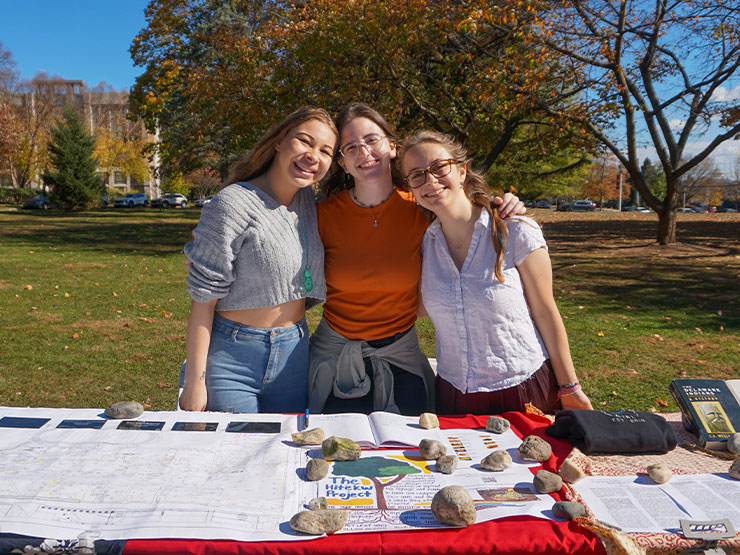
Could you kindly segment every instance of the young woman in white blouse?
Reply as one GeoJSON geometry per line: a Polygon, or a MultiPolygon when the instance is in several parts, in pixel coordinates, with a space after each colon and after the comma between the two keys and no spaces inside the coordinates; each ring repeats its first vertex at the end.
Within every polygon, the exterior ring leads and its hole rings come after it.
{"type": "Polygon", "coordinates": [[[491,205],[489,188],[483,177],[470,169],[465,149],[451,137],[432,131],[420,131],[405,139],[400,152],[406,183],[419,205],[431,213],[433,220],[425,234],[422,246],[423,258],[421,296],[435,327],[438,366],[436,411],[443,414],[492,414],[512,410],[522,410],[527,402],[546,412],[553,412],[561,408],[593,408],[578,381],[570,353],[566,331],[553,297],[551,264],[540,228],[531,219],[520,217],[503,222],[491,205]]]}

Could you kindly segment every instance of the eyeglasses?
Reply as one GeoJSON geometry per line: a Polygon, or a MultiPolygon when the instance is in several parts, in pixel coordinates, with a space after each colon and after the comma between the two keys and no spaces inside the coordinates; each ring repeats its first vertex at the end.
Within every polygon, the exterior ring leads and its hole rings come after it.
{"type": "Polygon", "coordinates": [[[429,173],[436,178],[441,178],[447,176],[451,171],[452,164],[460,164],[465,162],[452,159],[448,159],[446,160],[437,160],[425,169],[416,169],[410,172],[405,178],[410,188],[414,189],[420,187],[426,183],[427,179],[427,173],[429,173]]]}
{"type": "Polygon", "coordinates": [[[362,145],[369,150],[379,146],[382,140],[388,138],[388,137],[376,134],[370,134],[358,141],[351,141],[342,146],[339,150],[340,154],[344,157],[355,157],[360,152],[362,145]]]}

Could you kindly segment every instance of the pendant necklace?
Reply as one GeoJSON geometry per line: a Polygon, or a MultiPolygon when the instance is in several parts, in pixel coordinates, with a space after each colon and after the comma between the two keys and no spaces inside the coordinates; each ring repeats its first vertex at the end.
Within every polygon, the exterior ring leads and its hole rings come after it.
{"type": "Polygon", "coordinates": [[[271,195],[279,205],[278,211],[288,226],[294,239],[298,245],[301,251],[302,263],[304,270],[303,274],[304,280],[303,280],[305,291],[310,292],[313,288],[313,282],[311,274],[308,268],[308,256],[309,246],[304,223],[298,215],[298,222],[305,245],[305,250],[299,238],[293,225],[286,214],[287,211],[284,205],[278,201],[277,197],[272,188],[266,174],[265,175],[265,181],[271,195]]]}
{"type": "Polygon", "coordinates": [[[367,205],[358,200],[352,187],[349,191],[350,195],[353,201],[360,207],[367,208],[370,213],[373,220],[373,227],[378,227],[380,215],[385,207],[384,203],[386,203],[393,193],[395,187],[392,187],[390,192],[383,200],[376,204],[372,205],[367,205]],[[379,211],[377,218],[372,210],[375,207],[383,205],[379,211]]]}

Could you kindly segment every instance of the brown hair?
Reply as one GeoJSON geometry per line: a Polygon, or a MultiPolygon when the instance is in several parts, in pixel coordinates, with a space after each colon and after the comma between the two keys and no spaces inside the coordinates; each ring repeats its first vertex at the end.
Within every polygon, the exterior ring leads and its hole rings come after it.
{"type": "MultiPolygon", "coordinates": [[[[341,108],[335,119],[336,126],[340,139],[343,128],[356,118],[363,117],[369,119],[381,128],[386,137],[398,145],[399,141],[395,129],[381,114],[371,107],[362,103],[350,103],[341,108]]],[[[332,166],[331,174],[322,185],[322,192],[328,197],[343,190],[354,187],[354,178],[346,172],[337,163],[332,166]]],[[[391,172],[393,184],[402,188],[403,181],[402,172],[397,160],[391,160],[391,172]]],[[[335,161],[342,156],[337,149],[335,161]]]]}
{"type": "Polygon", "coordinates": [[[330,115],[323,108],[309,107],[304,107],[295,111],[261,137],[252,149],[243,157],[232,165],[226,184],[242,181],[247,181],[266,172],[272,163],[276,152],[275,148],[289,132],[293,128],[308,121],[317,120],[329,126],[338,136],[338,132],[330,115]]]}
{"type": "MultiPolygon", "coordinates": [[[[496,253],[495,270],[495,276],[498,281],[504,282],[504,278],[501,268],[504,248],[508,238],[508,228],[492,205],[490,188],[482,174],[473,170],[470,166],[470,161],[467,157],[467,151],[462,144],[450,135],[428,130],[420,130],[406,138],[400,148],[399,160],[403,159],[404,154],[414,147],[426,143],[437,143],[449,152],[451,158],[462,162],[466,169],[466,175],[463,185],[463,190],[467,197],[473,205],[482,207],[488,212],[492,223],[491,234],[496,253]]],[[[436,217],[431,211],[424,209],[431,221],[436,217]]],[[[404,186],[407,187],[404,180],[404,186]]]]}

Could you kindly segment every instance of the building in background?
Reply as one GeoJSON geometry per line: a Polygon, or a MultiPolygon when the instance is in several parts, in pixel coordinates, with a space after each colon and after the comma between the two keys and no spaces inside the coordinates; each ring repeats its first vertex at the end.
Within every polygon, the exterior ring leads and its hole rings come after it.
{"type": "Polygon", "coordinates": [[[159,197],[161,193],[156,152],[152,151],[151,160],[142,150],[157,139],[147,132],[142,122],[129,119],[128,93],[102,90],[88,90],[83,81],[56,79],[34,79],[27,84],[24,91],[9,95],[9,102],[21,137],[14,156],[9,156],[0,167],[2,184],[12,186],[42,188],[41,175],[48,165],[47,142],[49,130],[60,116],[63,109],[68,106],[74,106],[83,118],[90,133],[96,137],[96,152],[99,173],[108,188],[122,193],[135,192],[145,193],[151,198],[159,197]]]}

